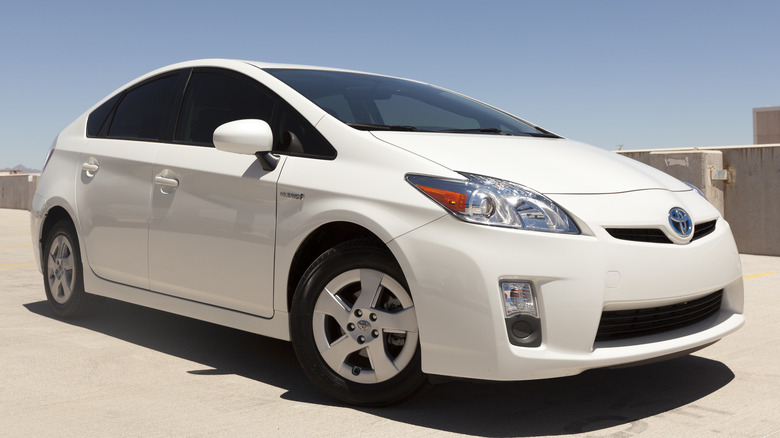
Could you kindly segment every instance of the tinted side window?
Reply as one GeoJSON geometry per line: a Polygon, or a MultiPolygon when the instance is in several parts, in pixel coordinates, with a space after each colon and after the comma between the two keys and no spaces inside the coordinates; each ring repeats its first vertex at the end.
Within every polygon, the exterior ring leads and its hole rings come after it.
{"type": "Polygon", "coordinates": [[[230,121],[245,119],[260,119],[271,123],[274,105],[274,99],[263,91],[254,80],[231,74],[225,74],[209,71],[197,71],[192,74],[186,91],[174,139],[179,142],[183,142],[191,144],[213,146],[213,132],[219,126],[230,121]]]}
{"type": "Polygon", "coordinates": [[[128,91],[119,103],[110,126],[107,137],[116,138],[161,141],[165,141],[169,139],[171,117],[176,95],[177,75],[171,75],[161,78],[152,80],[128,91]]]}
{"type": "Polygon", "coordinates": [[[87,122],[87,137],[96,137],[101,136],[101,130],[104,137],[108,127],[108,118],[122,94],[119,93],[94,110],[90,115],[87,122]]]}
{"type": "Polygon", "coordinates": [[[307,120],[291,107],[287,103],[280,105],[279,123],[274,136],[275,140],[274,150],[284,154],[319,158],[334,159],[338,153],[333,147],[314,126],[310,124],[307,120]]]}

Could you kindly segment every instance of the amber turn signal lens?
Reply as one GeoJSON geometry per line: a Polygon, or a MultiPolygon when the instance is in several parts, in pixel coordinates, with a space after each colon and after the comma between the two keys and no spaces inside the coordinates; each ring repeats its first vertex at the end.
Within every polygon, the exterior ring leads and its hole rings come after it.
{"type": "Polygon", "coordinates": [[[419,185],[415,185],[421,190],[438,202],[451,210],[463,213],[466,207],[467,195],[463,193],[456,192],[440,189],[419,185]]]}

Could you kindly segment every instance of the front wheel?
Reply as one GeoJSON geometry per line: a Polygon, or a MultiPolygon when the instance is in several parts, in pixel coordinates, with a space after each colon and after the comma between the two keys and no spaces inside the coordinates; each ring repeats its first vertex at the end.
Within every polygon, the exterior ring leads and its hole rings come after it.
{"type": "Polygon", "coordinates": [[[294,349],[304,371],[315,384],[333,397],[352,404],[367,406],[387,405],[398,402],[412,394],[422,385],[426,378],[421,369],[419,338],[415,308],[399,266],[387,251],[358,241],[339,245],[320,256],[307,270],[297,288],[292,302],[291,333],[294,349]]]}

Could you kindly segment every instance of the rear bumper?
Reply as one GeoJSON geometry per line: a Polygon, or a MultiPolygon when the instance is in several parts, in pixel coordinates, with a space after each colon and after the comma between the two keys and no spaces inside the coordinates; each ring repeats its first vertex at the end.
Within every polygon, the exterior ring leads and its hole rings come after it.
{"type": "Polygon", "coordinates": [[[35,194],[32,201],[30,216],[30,224],[31,236],[34,252],[35,261],[39,271],[42,272],[42,262],[41,257],[42,251],[41,244],[41,231],[44,214],[43,212],[45,201],[40,195],[35,194]]]}

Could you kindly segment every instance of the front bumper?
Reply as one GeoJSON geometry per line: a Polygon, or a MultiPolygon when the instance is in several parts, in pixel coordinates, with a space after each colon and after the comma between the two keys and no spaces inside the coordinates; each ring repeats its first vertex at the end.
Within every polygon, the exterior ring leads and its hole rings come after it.
{"type": "Polygon", "coordinates": [[[573,375],[588,369],[645,361],[703,347],[738,329],[744,322],[741,268],[736,247],[728,224],[719,218],[715,231],[706,237],[686,245],[668,245],[616,240],[589,221],[589,235],[560,235],[467,224],[447,216],[389,242],[407,277],[417,312],[424,372],[435,374],[493,380],[523,380],[573,375]],[[664,306],[698,298],[723,289],[722,305],[717,314],[695,324],[667,332],[629,339],[595,342],[602,311],[664,306]],[[512,346],[508,338],[499,283],[503,280],[521,280],[534,282],[543,341],[539,347],[512,346]]]}

